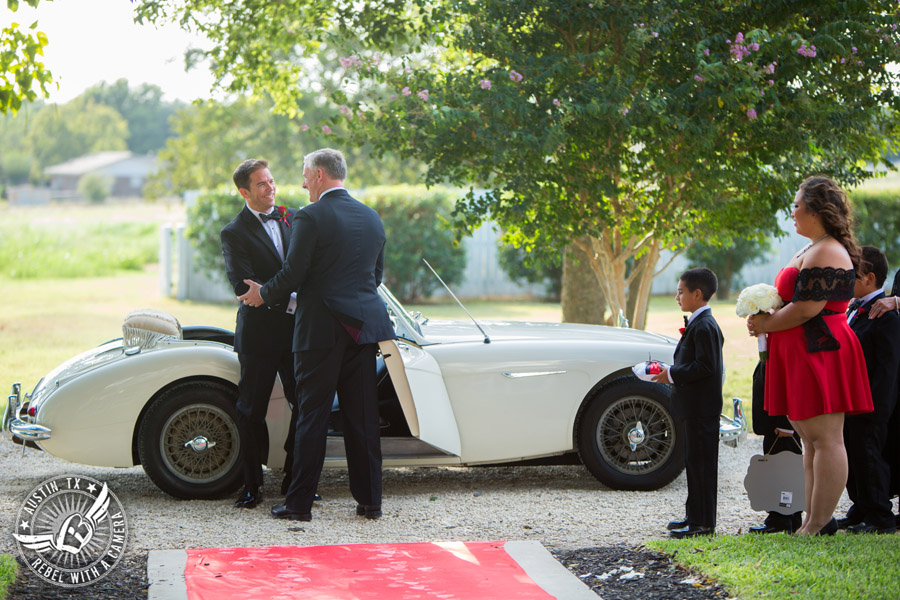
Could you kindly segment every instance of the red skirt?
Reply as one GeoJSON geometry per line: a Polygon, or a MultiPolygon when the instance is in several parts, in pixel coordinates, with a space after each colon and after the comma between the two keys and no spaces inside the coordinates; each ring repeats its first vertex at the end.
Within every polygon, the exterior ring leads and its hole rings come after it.
{"type": "Polygon", "coordinates": [[[824,414],[835,413],[859,414],[873,411],[873,405],[864,356],[857,338],[848,325],[844,314],[824,316],[825,321],[835,338],[840,344],[840,349],[831,351],[808,352],[806,339],[801,326],[787,330],[768,334],[769,359],[766,366],[765,395],[765,409],[771,415],[787,415],[790,420],[797,421],[824,414]]]}

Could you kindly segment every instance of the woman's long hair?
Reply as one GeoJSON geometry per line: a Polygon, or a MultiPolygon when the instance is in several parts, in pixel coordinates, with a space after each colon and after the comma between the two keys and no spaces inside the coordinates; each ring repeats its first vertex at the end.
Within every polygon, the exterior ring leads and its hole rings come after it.
{"type": "Polygon", "coordinates": [[[840,242],[847,251],[852,261],[854,270],[858,268],[860,256],[860,251],[855,241],[852,231],[852,221],[851,210],[846,193],[830,178],[823,176],[813,176],[806,179],[801,185],[802,198],[808,210],[820,216],[826,233],[840,242]]]}

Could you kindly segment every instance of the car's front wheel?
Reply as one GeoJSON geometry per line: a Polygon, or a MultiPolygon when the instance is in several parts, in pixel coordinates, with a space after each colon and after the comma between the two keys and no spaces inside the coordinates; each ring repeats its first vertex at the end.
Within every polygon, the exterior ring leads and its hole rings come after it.
{"type": "Polygon", "coordinates": [[[234,390],[222,384],[211,382],[186,382],[174,386],[156,398],[146,412],[138,434],[138,452],[143,468],[154,483],[165,492],[175,497],[189,499],[206,499],[219,497],[235,490],[241,484],[242,470],[240,459],[240,437],[238,432],[234,390]]]}
{"type": "Polygon", "coordinates": [[[632,377],[626,377],[613,382],[590,399],[579,420],[576,432],[578,451],[582,461],[591,473],[602,483],[613,489],[628,490],[656,490],[668,484],[678,476],[684,467],[683,442],[676,431],[676,424],[670,413],[670,395],[667,387],[658,384],[643,382],[632,377]]]}

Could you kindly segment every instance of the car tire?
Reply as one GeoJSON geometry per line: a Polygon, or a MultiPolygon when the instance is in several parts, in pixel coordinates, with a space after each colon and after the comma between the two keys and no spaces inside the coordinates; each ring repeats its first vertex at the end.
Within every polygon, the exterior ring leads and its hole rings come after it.
{"type": "Polygon", "coordinates": [[[206,499],[217,498],[236,490],[242,480],[242,465],[240,459],[240,438],[237,425],[236,390],[220,383],[210,382],[185,382],[172,387],[156,398],[148,409],[141,423],[138,440],[138,453],[143,468],[152,481],[165,492],[177,498],[190,499],[206,499]]]}
{"type": "Polygon", "coordinates": [[[673,481],[684,469],[684,455],[683,440],[670,411],[670,392],[667,386],[638,380],[632,377],[625,377],[614,381],[597,392],[588,402],[579,419],[576,429],[578,453],[584,465],[603,484],[613,489],[646,491],[659,489],[673,481]]]}

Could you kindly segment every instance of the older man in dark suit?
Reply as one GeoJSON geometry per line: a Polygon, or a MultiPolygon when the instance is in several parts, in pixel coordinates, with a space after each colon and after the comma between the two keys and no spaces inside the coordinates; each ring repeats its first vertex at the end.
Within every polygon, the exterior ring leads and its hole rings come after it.
{"type": "Polygon", "coordinates": [[[376,290],[382,279],[385,235],[378,213],[351,197],[343,185],[348,172],[342,153],[331,149],[320,149],[304,157],[304,188],[309,190],[311,204],[299,211],[294,218],[291,247],[281,271],[262,287],[249,280],[250,290],[240,299],[252,306],[297,290],[298,302],[293,341],[296,371],[300,389],[293,475],[284,503],[271,508],[275,518],[309,521],[316,486],[324,463],[328,421],[336,391],[344,420],[344,436],[351,492],[357,503],[356,514],[372,519],[381,517],[381,449],[375,373],[377,342],[396,337],[384,305],[376,290]]]}
{"type": "MultiPolygon", "coordinates": [[[[289,292],[270,295],[270,301],[257,307],[241,304],[237,313],[234,345],[241,367],[241,375],[238,386],[238,423],[244,467],[244,489],[234,506],[241,508],[253,508],[262,501],[262,464],[267,458],[268,439],[265,417],[276,374],[280,376],[286,399],[293,405],[296,395],[291,345],[293,318],[296,302],[289,292]]],[[[286,252],[290,245],[290,221],[293,211],[275,208],[276,185],[265,160],[247,159],[234,170],[233,180],[246,204],[239,214],[223,229],[220,235],[228,280],[238,296],[250,289],[244,281],[266,282],[280,270],[286,252]]],[[[290,472],[294,441],[290,433],[284,447],[287,452],[286,473],[290,472]]]]}
{"type": "Polygon", "coordinates": [[[882,288],[887,276],[887,260],[881,251],[871,246],[863,246],[855,289],[855,299],[848,314],[849,325],[859,339],[865,358],[875,411],[870,413],[845,416],[844,435],[849,464],[848,495],[853,503],[844,519],[838,520],[838,525],[853,533],[892,533],[896,531],[890,492],[891,468],[883,453],[889,436],[889,424],[897,406],[898,384],[898,369],[900,365],[900,315],[895,311],[887,311],[877,320],[870,320],[867,315],[884,295],[882,288]]]}

